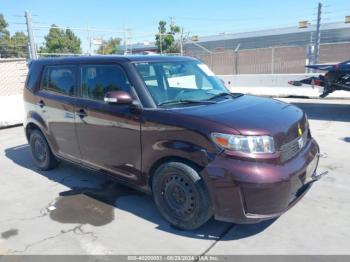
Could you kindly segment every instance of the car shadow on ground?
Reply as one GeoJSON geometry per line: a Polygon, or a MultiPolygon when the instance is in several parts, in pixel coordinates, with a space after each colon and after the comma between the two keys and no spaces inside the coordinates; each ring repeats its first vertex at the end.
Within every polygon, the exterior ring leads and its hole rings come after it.
{"type": "Polygon", "coordinates": [[[6,157],[12,160],[15,164],[33,171],[40,175],[45,177],[50,180],[63,185],[69,189],[59,193],[54,202],[49,202],[53,200],[48,198],[48,214],[52,220],[63,223],[89,224],[93,226],[102,226],[118,220],[118,212],[114,212],[116,208],[129,212],[156,225],[156,228],[170,233],[192,238],[219,240],[217,239],[230,240],[243,238],[257,234],[265,229],[272,224],[274,220],[264,222],[259,224],[240,226],[239,230],[235,233],[226,234],[233,228],[237,226],[235,224],[220,222],[213,219],[197,230],[189,231],[183,231],[172,227],[161,217],[156,208],[151,196],[147,195],[115,182],[111,178],[97,172],[94,172],[65,163],[61,163],[56,169],[48,171],[41,171],[36,168],[31,158],[30,148],[27,144],[15,147],[5,149],[5,153],[6,157]]]}
{"type": "Polygon", "coordinates": [[[350,122],[350,101],[349,104],[328,104],[322,103],[292,102],[292,103],[300,108],[307,114],[309,119],[317,120],[334,121],[346,122],[350,122]]]}

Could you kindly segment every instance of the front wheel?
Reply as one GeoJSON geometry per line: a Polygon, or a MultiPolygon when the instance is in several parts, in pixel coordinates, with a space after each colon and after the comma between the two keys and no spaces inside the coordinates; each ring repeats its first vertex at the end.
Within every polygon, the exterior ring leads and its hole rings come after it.
{"type": "Polygon", "coordinates": [[[205,183],[196,170],[190,166],[180,162],[168,162],[161,165],[155,172],[152,182],[152,188],[154,200],[159,211],[164,218],[177,228],[187,230],[192,230],[198,228],[206,222],[212,217],[213,213],[212,205],[210,199],[205,183]]]}

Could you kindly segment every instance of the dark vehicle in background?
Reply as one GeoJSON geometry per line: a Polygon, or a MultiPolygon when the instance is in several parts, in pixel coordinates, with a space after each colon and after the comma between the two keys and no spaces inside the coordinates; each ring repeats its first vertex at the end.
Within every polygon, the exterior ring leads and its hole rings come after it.
{"type": "Polygon", "coordinates": [[[319,86],[321,95],[319,97],[325,97],[334,91],[339,90],[350,91],[350,60],[337,64],[328,64],[310,65],[306,67],[316,70],[328,71],[324,75],[320,75],[317,77],[312,77],[308,78],[298,81],[290,81],[289,84],[296,86],[300,86],[304,84],[310,85],[314,85],[319,86]]]}
{"type": "Polygon", "coordinates": [[[42,170],[53,169],[62,160],[102,172],[123,183],[153,195],[155,203],[163,217],[176,227],[184,229],[198,228],[213,216],[219,220],[238,223],[254,223],[279,216],[298,201],[318,178],[316,171],[319,159],[319,148],[317,142],[312,138],[308,121],[304,112],[295,106],[276,100],[239,94],[230,93],[210,70],[198,60],[186,57],[148,56],[93,56],[36,60],[31,63],[24,93],[26,112],[25,131],[35,163],[42,170]]]}

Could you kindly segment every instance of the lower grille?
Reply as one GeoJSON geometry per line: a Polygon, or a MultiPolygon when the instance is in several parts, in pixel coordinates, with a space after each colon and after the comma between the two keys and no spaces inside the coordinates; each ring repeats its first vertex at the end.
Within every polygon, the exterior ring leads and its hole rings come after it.
{"type": "Polygon", "coordinates": [[[306,145],[308,138],[308,131],[307,129],[301,137],[298,137],[291,141],[281,146],[280,151],[281,149],[281,160],[284,162],[292,158],[296,155],[297,155],[300,150],[306,145]],[[302,137],[303,144],[300,147],[300,142],[299,142],[302,137]]]}

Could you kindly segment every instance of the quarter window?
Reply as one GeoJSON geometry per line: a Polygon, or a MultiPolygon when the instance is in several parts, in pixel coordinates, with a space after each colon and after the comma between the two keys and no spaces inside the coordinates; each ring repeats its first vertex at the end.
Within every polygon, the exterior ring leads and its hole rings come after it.
{"type": "Polygon", "coordinates": [[[27,77],[26,84],[26,88],[30,90],[31,91],[33,91],[35,87],[35,82],[37,79],[38,78],[34,77],[33,73],[30,72],[27,77]]]}
{"type": "Polygon", "coordinates": [[[103,100],[106,93],[112,91],[123,91],[130,92],[130,84],[124,71],[120,66],[116,65],[88,65],[82,67],[82,97],[98,100],[103,100]]]}
{"type": "Polygon", "coordinates": [[[67,95],[73,95],[76,84],[76,66],[50,66],[46,68],[46,69],[42,83],[42,89],[67,95]]]}

